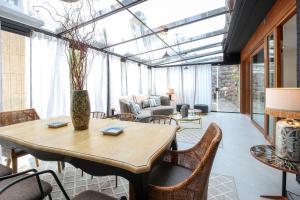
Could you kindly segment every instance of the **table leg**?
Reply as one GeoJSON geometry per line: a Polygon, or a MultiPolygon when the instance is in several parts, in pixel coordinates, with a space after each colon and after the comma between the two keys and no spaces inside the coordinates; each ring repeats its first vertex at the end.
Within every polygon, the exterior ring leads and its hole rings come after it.
{"type": "Polygon", "coordinates": [[[288,200],[287,196],[286,185],[286,172],[282,172],[282,196],[278,196],[266,195],[261,195],[262,198],[272,199],[287,200],[288,200]]]}
{"type": "Polygon", "coordinates": [[[143,173],[145,174],[139,174],[134,177],[135,181],[131,183],[130,184],[130,195],[129,199],[132,200],[147,200],[148,198],[148,173],[143,173]]]}

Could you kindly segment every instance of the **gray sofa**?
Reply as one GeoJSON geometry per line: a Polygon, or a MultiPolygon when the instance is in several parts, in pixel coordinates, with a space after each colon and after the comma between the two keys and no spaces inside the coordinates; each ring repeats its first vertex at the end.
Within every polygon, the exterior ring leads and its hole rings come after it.
{"type": "Polygon", "coordinates": [[[119,100],[121,113],[133,113],[130,106],[130,102],[134,102],[138,104],[142,109],[141,108],[141,113],[135,116],[138,119],[140,119],[151,116],[152,115],[165,115],[167,116],[173,114],[174,110],[174,109],[171,105],[170,107],[170,102],[169,97],[165,96],[160,96],[161,104],[160,106],[153,107],[149,107],[143,108],[143,102],[144,100],[149,98],[151,96],[145,95],[130,95],[132,96],[121,97],[119,100]]]}

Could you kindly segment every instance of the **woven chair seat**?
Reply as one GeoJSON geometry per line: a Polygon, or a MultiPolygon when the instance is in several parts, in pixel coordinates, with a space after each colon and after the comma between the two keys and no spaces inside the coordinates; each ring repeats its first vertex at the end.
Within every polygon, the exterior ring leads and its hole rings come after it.
{"type": "Polygon", "coordinates": [[[149,177],[149,183],[153,185],[160,186],[173,186],[179,183],[180,183],[189,177],[192,173],[192,171],[186,168],[170,164],[171,163],[162,162],[164,163],[154,166],[149,177]]]}
{"type": "Polygon", "coordinates": [[[88,191],[85,191],[79,194],[72,199],[73,200],[116,200],[116,198],[114,198],[105,194],[98,192],[90,190],[86,190],[88,191]]]}
{"type": "MultiPolygon", "coordinates": [[[[39,200],[43,199],[41,196],[41,194],[36,177],[33,177],[26,179],[23,181],[17,183],[9,188],[3,193],[0,195],[0,199],[3,200],[39,200]]],[[[45,197],[46,196],[50,194],[52,190],[52,186],[48,183],[44,181],[41,180],[42,187],[44,192],[45,197]]],[[[4,180],[0,182],[0,188],[1,188],[7,185],[11,182],[16,180],[22,177],[28,175],[26,174],[24,175],[15,177],[4,180]]]]}
{"type": "Polygon", "coordinates": [[[2,176],[6,176],[12,174],[12,169],[9,168],[5,166],[0,164],[0,178],[2,176]]]}

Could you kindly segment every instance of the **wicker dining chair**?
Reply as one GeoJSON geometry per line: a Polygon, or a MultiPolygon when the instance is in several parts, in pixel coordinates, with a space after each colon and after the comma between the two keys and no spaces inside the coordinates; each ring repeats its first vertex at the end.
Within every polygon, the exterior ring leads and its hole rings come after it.
{"type": "Polygon", "coordinates": [[[0,177],[0,199],[6,200],[38,200],[43,199],[48,196],[50,200],[52,199],[51,194],[53,188],[52,187],[48,182],[42,180],[38,177],[35,177],[31,175],[38,172],[37,171],[36,169],[31,169],[19,173],[3,176],[0,177]],[[23,177],[29,177],[27,178],[23,179],[25,178],[23,177]]]}
{"type": "Polygon", "coordinates": [[[181,151],[168,151],[165,155],[162,163],[153,167],[149,177],[149,199],[152,200],[195,200],[193,199],[202,200],[207,200],[207,195],[209,178],[215,155],[222,137],[222,131],[215,123],[211,123],[206,132],[202,138],[195,146],[190,149],[181,151]]]}
{"type": "MultiPolygon", "coordinates": [[[[144,117],[146,118],[142,118],[137,122],[147,123],[160,124],[175,125],[179,126],[179,124],[177,120],[169,116],[161,115],[151,115],[153,116],[144,117]]],[[[171,149],[173,150],[177,150],[178,147],[176,138],[176,136],[171,145],[171,149]]]]}
{"type": "Polygon", "coordinates": [[[104,112],[98,111],[93,111],[95,112],[91,112],[91,117],[94,118],[102,119],[106,118],[106,114],[104,112]]]}
{"type": "MultiPolygon", "coordinates": [[[[46,182],[42,181],[40,177],[42,175],[48,174],[53,177],[58,187],[61,191],[65,200],[70,200],[70,198],[66,192],[56,174],[51,170],[44,170],[46,171],[41,171],[39,172],[35,171],[31,174],[27,174],[19,178],[9,182],[5,183],[1,182],[0,185],[0,196],[1,198],[14,200],[43,199],[48,193],[49,189],[45,188],[44,185],[46,182]],[[21,195],[20,199],[18,194],[22,194],[23,192],[22,193],[17,191],[16,193],[12,192],[13,191],[17,189],[22,189],[24,192],[24,188],[19,187],[30,180],[31,184],[31,185],[35,185],[35,194],[40,196],[40,198],[26,198],[27,196],[32,194],[25,193],[22,197],[21,195]],[[42,186],[40,187],[36,187],[40,185],[42,186]]],[[[106,195],[106,194],[91,190],[87,190],[80,193],[75,196],[72,200],[117,200],[116,198],[106,195]]],[[[123,200],[126,200],[126,197],[122,197],[119,199],[123,200]]],[[[50,195],[48,199],[52,199],[50,195]]],[[[52,186],[51,189],[52,191],[52,186]]]]}
{"type": "MultiPolygon", "coordinates": [[[[0,127],[11,125],[24,122],[32,121],[40,119],[39,116],[35,110],[36,109],[30,108],[32,109],[27,109],[14,111],[0,112],[0,127]]],[[[9,148],[2,145],[2,152],[3,156],[7,158],[7,163],[6,163],[8,167],[12,164],[12,168],[14,173],[16,173],[18,168],[18,163],[17,159],[27,154],[26,152],[20,149],[16,148],[9,148]]],[[[64,167],[63,163],[59,162],[58,163],[58,170],[59,174],[61,172],[61,168],[64,167]]],[[[39,166],[39,162],[37,158],[35,158],[35,162],[37,167],[39,166]]]]}
{"type": "Polygon", "coordinates": [[[169,116],[161,115],[153,115],[151,116],[150,116],[143,118],[140,119],[139,122],[149,123],[160,124],[177,125],[178,126],[179,124],[177,120],[169,116]]]}
{"type": "Polygon", "coordinates": [[[116,118],[122,121],[134,121],[135,119],[134,114],[130,113],[120,113],[122,114],[118,114],[117,113],[116,118]]]}
{"type": "Polygon", "coordinates": [[[1,164],[0,165],[0,177],[5,176],[12,174],[12,172],[13,172],[11,168],[8,167],[1,164]]]}

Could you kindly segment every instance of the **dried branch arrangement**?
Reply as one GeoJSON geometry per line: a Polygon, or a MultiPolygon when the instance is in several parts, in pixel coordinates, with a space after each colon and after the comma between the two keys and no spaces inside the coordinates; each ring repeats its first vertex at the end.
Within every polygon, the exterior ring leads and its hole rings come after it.
{"type": "Polygon", "coordinates": [[[68,58],[70,73],[71,81],[71,85],[73,90],[84,90],[86,87],[86,83],[87,77],[91,67],[91,63],[93,59],[93,54],[89,52],[89,59],[88,54],[89,47],[95,43],[95,22],[92,22],[85,26],[82,26],[82,24],[96,17],[97,13],[93,8],[93,0],[81,0],[75,3],[63,3],[63,7],[59,11],[53,6],[49,3],[46,2],[44,6],[35,6],[35,9],[41,8],[46,10],[54,21],[60,25],[58,32],[60,37],[68,42],[68,45],[66,45],[66,54],[68,58]]]}

